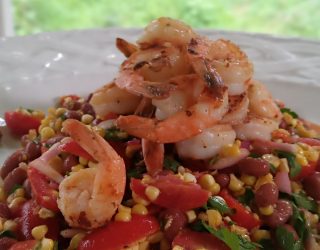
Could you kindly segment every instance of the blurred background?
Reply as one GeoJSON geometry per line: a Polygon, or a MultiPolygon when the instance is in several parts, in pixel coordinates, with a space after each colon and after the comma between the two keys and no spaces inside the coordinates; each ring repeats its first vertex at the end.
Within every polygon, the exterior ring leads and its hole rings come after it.
{"type": "Polygon", "coordinates": [[[125,27],[143,27],[151,20],[160,16],[168,16],[180,19],[197,28],[208,28],[251,32],[266,33],[283,36],[290,36],[320,39],[320,0],[314,0],[228,0],[160,0],[138,0],[134,1],[128,0],[17,0],[0,0],[11,2],[12,9],[13,31],[14,35],[28,35],[48,31],[94,28],[101,28],[114,26],[125,27]]]}

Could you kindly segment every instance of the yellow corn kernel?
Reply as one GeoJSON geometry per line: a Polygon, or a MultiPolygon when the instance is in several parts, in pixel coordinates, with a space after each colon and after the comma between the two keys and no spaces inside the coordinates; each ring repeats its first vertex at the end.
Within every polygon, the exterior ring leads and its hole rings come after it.
{"type": "Polygon", "coordinates": [[[252,237],[255,242],[258,242],[264,239],[270,239],[271,237],[271,235],[269,231],[268,230],[264,230],[258,229],[259,230],[254,230],[252,233],[252,237]]]}
{"type": "Polygon", "coordinates": [[[61,130],[63,121],[61,118],[57,118],[59,119],[55,120],[54,125],[55,126],[53,126],[55,131],[58,132],[61,130]]]}
{"type": "Polygon", "coordinates": [[[300,154],[296,154],[296,162],[300,164],[302,166],[307,166],[308,164],[308,162],[305,156],[304,158],[304,155],[300,154]]]}
{"type": "Polygon", "coordinates": [[[261,157],[269,163],[276,167],[276,168],[279,167],[280,163],[280,159],[276,156],[272,154],[266,154],[261,157]]]}
{"type": "Polygon", "coordinates": [[[186,212],[186,215],[188,219],[188,222],[191,223],[195,221],[197,217],[197,216],[194,210],[190,210],[186,212]]]}
{"type": "Polygon", "coordinates": [[[261,186],[264,184],[269,183],[273,183],[273,178],[272,174],[268,173],[270,174],[268,174],[264,176],[259,177],[257,181],[256,180],[255,188],[256,190],[261,186]]]}
{"type": "Polygon", "coordinates": [[[24,197],[25,196],[25,192],[24,188],[18,188],[14,191],[14,195],[15,199],[17,197],[24,197]]]}
{"type": "Polygon", "coordinates": [[[212,175],[208,174],[205,174],[200,177],[198,182],[202,188],[207,190],[210,189],[211,186],[215,183],[216,183],[212,175]]]}
{"type": "Polygon", "coordinates": [[[90,124],[94,119],[94,117],[92,115],[88,114],[84,114],[83,116],[82,114],[81,121],[82,123],[86,124],[90,124]]]}
{"type": "Polygon", "coordinates": [[[132,213],[137,214],[144,215],[148,214],[148,210],[147,207],[141,204],[137,204],[133,206],[132,209],[132,213]]]}
{"type": "Polygon", "coordinates": [[[13,193],[9,195],[6,200],[9,205],[13,200],[15,198],[13,193]]]}
{"type": "Polygon", "coordinates": [[[230,231],[242,236],[247,236],[248,234],[248,232],[246,228],[239,226],[233,224],[233,225],[230,226],[230,231]]]}
{"type": "Polygon", "coordinates": [[[151,203],[150,202],[137,195],[135,192],[132,192],[132,197],[135,203],[137,204],[141,204],[145,206],[147,206],[151,203]]]}
{"type": "Polygon", "coordinates": [[[149,247],[150,244],[149,241],[143,241],[139,243],[138,243],[136,247],[138,247],[138,249],[134,249],[136,248],[134,246],[132,250],[147,250],[151,249],[149,247]]]}
{"type": "Polygon", "coordinates": [[[257,179],[255,176],[248,175],[242,174],[244,175],[241,175],[240,179],[245,185],[249,186],[253,186],[255,183],[257,179]]]}
{"type": "Polygon", "coordinates": [[[220,154],[223,158],[224,157],[236,156],[240,154],[240,148],[236,143],[234,144],[228,144],[222,147],[222,151],[221,149],[220,154]]]}
{"type": "Polygon", "coordinates": [[[6,194],[3,188],[4,187],[0,187],[0,202],[4,202],[6,199],[6,194]]]}
{"type": "Polygon", "coordinates": [[[69,244],[69,246],[67,250],[74,250],[78,249],[78,246],[82,239],[85,235],[84,233],[77,233],[77,234],[73,236],[69,244]]]}
{"type": "Polygon", "coordinates": [[[157,188],[153,186],[148,186],[145,190],[145,194],[148,198],[151,202],[152,201],[156,200],[160,193],[160,190],[157,188]]]}
{"type": "Polygon", "coordinates": [[[93,131],[97,132],[101,137],[104,137],[106,132],[105,129],[102,128],[98,126],[94,126],[93,128],[92,126],[93,131]]]}
{"type": "Polygon", "coordinates": [[[118,209],[119,212],[122,212],[131,213],[131,208],[129,207],[125,207],[127,206],[120,205],[118,209]]]}
{"type": "Polygon", "coordinates": [[[302,185],[300,183],[293,181],[291,181],[291,187],[293,192],[296,193],[300,193],[298,192],[302,191],[302,185]]]}
{"type": "Polygon", "coordinates": [[[55,135],[55,131],[50,127],[43,127],[40,132],[41,140],[44,141],[49,139],[55,135]]]}
{"type": "Polygon", "coordinates": [[[270,206],[263,207],[259,207],[259,212],[263,215],[267,216],[271,215],[274,211],[274,209],[272,205],[268,205],[270,206]]]}
{"type": "Polygon", "coordinates": [[[230,174],[230,179],[229,186],[228,186],[231,191],[235,192],[239,191],[243,188],[244,184],[242,181],[237,178],[234,174],[230,174]]]}
{"type": "Polygon", "coordinates": [[[233,192],[234,196],[236,196],[236,197],[244,195],[246,190],[243,186],[239,191],[233,192]]]}
{"type": "Polygon", "coordinates": [[[219,184],[217,183],[213,183],[213,185],[207,190],[210,191],[212,195],[215,195],[219,193],[221,188],[219,184]]]}
{"type": "Polygon", "coordinates": [[[77,172],[82,169],[84,168],[84,166],[80,164],[78,164],[74,166],[71,168],[72,173],[73,172],[77,172]]]}
{"type": "Polygon", "coordinates": [[[37,136],[37,131],[35,129],[31,129],[30,131],[29,129],[28,135],[28,139],[31,140],[35,140],[37,136]]]}
{"type": "Polygon", "coordinates": [[[297,133],[298,135],[302,137],[313,138],[317,136],[316,132],[314,130],[310,130],[306,129],[302,123],[298,123],[296,127],[297,133]]]}
{"type": "Polygon", "coordinates": [[[12,220],[6,220],[3,225],[3,230],[6,231],[14,231],[12,232],[16,231],[17,227],[18,226],[16,222],[12,220]]]}
{"type": "Polygon", "coordinates": [[[48,229],[47,225],[41,225],[34,227],[31,232],[32,235],[34,239],[39,240],[43,239],[48,231],[48,229]]]}
{"type": "Polygon", "coordinates": [[[283,115],[283,119],[284,119],[286,123],[294,127],[297,125],[297,119],[293,118],[289,113],[284,113],[283,115]]]}
{"type": "Polygon", "coordinates": [[[161,241],[164,235],[163,236],[163,232],[159,231],[157,232],[152,235],[148,237],[147,241],[152,244],[153,244],[157,243],[161,241]]]}
{"type": "Polygon", "coordinates": [[[87,165],[89,161],[86,159],[82,157],[79,157],[79,163],[84,166],[86,166],[87,165]]]}
{"type": "Polygon", "coordinates": [[[183,166],[179,166],[178,169],[178,173],[182,175],[186,172],[185,168],[183,166]]]}
{"type": "Polygon", "coordinates": [[[42,208],[44,207],[40,208],[39,212],[38,213],[39,217],[43,219],[52,218],[55,216],[55,213],[52,211],[46,208],[42,208]]]}
{"type": "Polygon", "coordinates": [[[170,250],[171,249],[171,245],[168,241],[168,239],[167,241],[164,237],[160,242],[160,250],[170,250]]]}
{"type": "Polygon", "coordinates": [[[54,248],[54,241],[52,239],[44,238],[43,238],[41,242],[41,248],[39,249],[44,250],[53,250],[54,248]]]}
{"type": "Polygon", "coordinates": [[[127,222],[131,220],[131,213],[126,212],[122,211],[121,211],[117,213],[115,217],[116,222],[117,221],[120,221],[127,222]]]}
{"type": "Polygon", "coordinates": [[[55,108],[51,107],[49,107],[48,110],[48,114],[53,115],[55,114],[56,110],[55,108]]]}
{"type": "Polygon", "coordinates": [[[208,218],[208,222],[209,226],[214,227],[212,228],[216,228],[221,225],[222,221],[222,216],[219,211],[218,211],[214,209],[210,209],[206,211],[208,218]]]}
{"type": "Polygon", "coordinates": [[[177,245],[173,247],[172,250],[184,250],[184,248],[180,246],[177,245]]]}
{"type": "MultiPolygon", "coordinates": [[[[98,164],[94,162],[90,161],[88,161],[88,167],[90,168],[94,168],[98,166],[98,164]]],[[[82,164],[81,163],[81,165],[82,165],[82,164]]]]}
{"type": "Polygon", "coordinates": [[[187,172],[183,174],[183,178],[185,182],[191,183],[195,183],[197,182],[196,177],[192,174],[187,172]]]}
{"type": "Polygon", "coordinates": [[[64,114],[67,110],[64,108],[57,108],[55,112],[56,117],[57,116],[60,116],[64,114]]]}
{"type": "Polygon", "coordinates": [[[280,164],[278,168],[280,170],[278,171],[283,171],[288,173],[289,171],[289,167],[288,162],[286,158],[281,158],[280,160],[280,164]]]}
{"type": "Polygon", "coordinates": [[[16,197],[18,198],[14,198],[8,206],[9,208],[14,210],[15,209],[19,208],[26,200],[24,197],[16,197]]]}
{"type": "Polygon", "coordinates": [[[317,162],[319,158],[319,152],[316,150],[312,148],[308,149],[310,150],[305,150],[304,153],[304,155],[308,161],[315,162],[317,162]]]}

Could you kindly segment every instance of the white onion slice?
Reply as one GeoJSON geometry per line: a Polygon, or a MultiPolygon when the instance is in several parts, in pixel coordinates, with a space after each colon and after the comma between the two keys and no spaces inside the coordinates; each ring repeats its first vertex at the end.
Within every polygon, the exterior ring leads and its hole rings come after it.
{"type": "Polygon", "coordinates": [[[277,172],[275,178],[275,182],[278,187],[279,191],[290,194],[292,193],[292,190],[290,181],[288,173],[284,171],[279,171],[281,172],[277,172]]]}

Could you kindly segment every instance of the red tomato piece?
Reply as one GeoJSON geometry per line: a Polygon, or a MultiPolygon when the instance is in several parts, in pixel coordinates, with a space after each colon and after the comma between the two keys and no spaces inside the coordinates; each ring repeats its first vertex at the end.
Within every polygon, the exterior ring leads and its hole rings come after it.
{"type": "Polygon", "coordinates": [[[195,250],[199,249],[216,250],[228,250],[229,248],[221,241],[212,235],[208,233],[202,232],[197,232],[189,230],[185,230],[183,231],[177,235],[173,241],[172,246],[178,246],[183,247],[184,250],[195,250]]]}
{"type": "Polygon", "coordinates": [[[19,136],[26,134],[27,134],[30,129],[38,129],[41,123],[41,118],[36,117],[18,111],[14,111],[12,112],[5,112],[5,119],[7,126],[8,127],[12,134],[19,136]]]}
{"type": "Polygon", "coordinates": [[[34,240],[28,240],[24,241],[18,242],[11,246],[9,250],[31,250],[36,249],[36,247],[38,243],[38,241],[34,240]]]}
{"type": "Polygon", "coordinates": [[[317,162],[310,162],[308,165],[304,166],[303,165],[300,172],[296,177],[292,178],[297,181],[299,181],[313,174],[314,173],[315,173],[317,165],[317,162]]]}
{"type": "Polygon", "coordinates": [[[78,156],[79,156],[91,161],[94,161],[94,158],[85,150],[75,141],[73,140],[70,141],[65,143],[60,146],[62,147],[60,147],[62,151],[78,156]]]}
{"type": "Polygon", "coordinates": [[[27,172],[30,183],[31,184],[32,192],[35,198],[40,205],[55,212],[56,212],[60,211],[57,205],[57,194],[58,184],[52,181],[47,177],[41,173],[36,169],[32,167],[29,167],[27,172]]]}
{"type": "Polygon", "coordinates": [[[158,231],[160,227],[158,222],[155,217],[148,215],[147,216],[135,215],[133,214],[130,222],[126,222],[114,221],[108,224],[106,227],[95,230],[91,233],[86,236],[80,243],[78,250],[96,250],[100,249],[107,250],[115,250],[122,249],[126,246],[133,244],[138,241],[158,231]]]}
{"type": "Polygon", "coordinates": [[[19,218],[20,240],[29,240],[33,239],[31,232],[34,227],[41,225],[47,225],[48,229],[48,234],[47,232],[46,237],[54,240],[57,240],[59,235],[59,219],[56,217],[44,219],[40,218],[38,213],[41,207],[39,206],[35,200],[29,200],[24,204],[22,208],[21,217],[19,218]]]}
{"type": "Polygon", "coordinates": [[[259,227],[261,223],[259,219],[253,216],[253,214],[248,210],[238,201],[230,195],[228,191],[224,188],[220,193],[219,195],[225,200],[227,204],[230,208],[235,210],[234,214],[230,215],[230,218],[240,226],[247,228],[249,231],[255,227],[259,227]]]}
{"type": "MultiPolygon", "coordinates": [[[[168,174],[168,175],[155,177],[149,184],[156,187],[160,190],[160,193],[156,200],[152,201],[153,203],[162,207],[169,208],[179,209],[184,211],[200,207],[204,205],[207,201],[210,195],[209,192],[201,188],[199,184],[189,183],[185,182],[176,176],[168,174]]],[[[147,186],[137,179],[131,179],[131,188],[136,194],[145,199],[148,200],[145,194],[145,190],[147,186]]]]}

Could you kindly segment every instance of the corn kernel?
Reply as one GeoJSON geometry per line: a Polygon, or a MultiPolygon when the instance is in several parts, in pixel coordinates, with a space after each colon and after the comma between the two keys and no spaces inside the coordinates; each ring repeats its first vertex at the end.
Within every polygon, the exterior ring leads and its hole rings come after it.
{"type": "Polygon", "coordinates": [[[179,166],[178,169],[178,173],[182,174],[182,176],[185,172],[185,168],[183,166],[179,166]]]}
{"type": "Polygon", "coordinates": [[[286,123],[294,127],[297,125],[297,120],[292,117],[289,113],[284,113],[283,115],[283,119],[284,119],[286,123]]]}
{"type": "Polygon", "coordinates": [[[302,189],[302,185],[300,183],[293,181],[291,181],[291,187],[293,192],[295,193],[299,193],[302,189]]]}
{"type": "Polygon", "coordinates": [[[243,187],[244,183],[237,178],[234,174],[230,174],[230,179],[229,186],[228,186],[230,190],[235,192],[240,191],[243,187]]]}
{"type": "Polygon", "coordinates": [[[207,190],[210,191],[212,195],[216,195],[220,192],[220,188],[221,189],[219,184],[217,183],[215,183],[207,190]]]}
{"type": "Polygon", "coordinates": [[[81,170],[82,169],[84,169],[84,166],[80,164],[78,164],[74,166],[71,168],[72,173],[73,172],[77,172],[81,170]]]}
{"type": "Polygon", "coordinates": [[[280,163],[280,159],[276,156],[272,154],[264,154],[262,157],[262,159],[266,160],[267,162],[271,164],[275,167],[277,167],[275,168],[279,167],[280,163]]]}
{"type": "Polygon", "coordinates": [[[308,162],[306,158],[301,154],[296,154],[296,162],[300,164],[302,166],[307,166],[308,164],[308,162]]]}
{"type": "Polygon", "coordinates": [[[120,205],[118,209],[119,212],[122,212],[131,213],[131,208],[129,207],[125,207],[127,206],[120,205]]]}
{"type": "Polygon", "coordinates": [[[3,188],[4,187],[0,187],[0,202],[4,202],[6,199],[6,194],[3,188]]]}
{"type": "Polygon", "coordinates": [[[208,222],[209,226],[214,227],[212,228],[216,228],[221,225],[222,221],[222,216],[219,211],[218,211],[214,209],[210,209],[206,211],[208,218],[208,222]]]}
{"type": "Polygon", "coordinates": [[[242,182],[248,186],[253,186],[255,183],[257,179],[255,176],[252,176],[243,174],[240,179],[242,182]]]}
{"type": "Polygon", "coordinates": [[[88,114],[84,114],[83,116],[82,114],[81,121],[82,122],[85,124],[90,124],[94,119],[94,117],[92,115],[88,114]]]}
{"type": "Polygon", "coordinates": [[[54,241],[52,239],[44,238],[43,238],[41,242],[41,248],[39,249],[44,250],[53,250],[54,248],[54,241]]]}
{"type": "Polygon", "coordinates": [[[188,219],[188,222],[191,223],[195,221],[197,217],[197,216],[194,210],[190,210],[186,212],[186,215],[188,219]]]}
{"type": "Polygon", "coordinates": [[[131,213],[126,212],[122,211],[121,211],[117,213],[115,217],[115,221],[120,221],[127,222],[131,220],[131,213]]]}
{"type": "Polygon", "coordinates": [[[268,173],[270,174],[268,174],[264,176],[259,177],[257,181],[256,180],[255,188],[256,190],[261,186],[264,184],[269,183],[273,183],[273,178],[272,174],[268,173]]]}
{"type": "Polygon", "coordinates": [[[9,205],[13,200],[15,198],[13,193],[9,195],[6,200],[9,205]]]}
{"type": "Polygon", "coordinates": [[[240,147],[236,144],[229,144],[224,146],[223,145],[221,152],[220,150],[220,154],[223,158],[224,157],[236,156],[240,154],[240,147]]]}
{"type": "Polygon", "coordinates": [[[106,132],[105,129],[102,128],[98,126],[94,126],[93,128],[92,126],[92,130],[96,132],[102,137],[104,137],[106,132]]]}
{"type": "Polygon", "coordinates": [[[151,202],[152,201],[156,200],[160,193],[160,190],[157,188],[153,186],[148,186],[145,190],[145,194],[148,198],[151,202]]]}
{"type": "Polygon", "coordinates": [[[94,168],[98,166],[98,164],[94,162],[90,161],[88,161],[88,167],[90,168],[94,168]]]}
{"type": "Polygon", "coordinates": [[[264,207],[259,207],[259,212],[263,215],[268,216],[272,214],[273,214],[274,210],[273,206],[271,205],[264,207]]]}
{"type": "Polygon", "coordinates": [[[40,132],[41,140],[44,141],[49,139],[55,135],[55,131],[50,127],[43,127],[40,132]]]}
{"type": "Polygon", "coordinates": [[[44,207],[40,208],[39,212],[38,213],[39,217],[43,219],[52,218],[55,216],[55,213],[52,211],[46,208],[42,208],[44,207]]]}
{"type": "Polygon", "coordinates": [[[5,219],[0,217],[0,231],[3,231],[4,229],[4,225],[5,219]]]}
{"type": "Polygon", "coordinates": [[[196,183],[196,181],[197,181],[195,176],[192,174],[187,172],[183,174],[184,181],[190,183],[196,183]]]}
{"type": "Polygon", "coordinates": [[[16,222],[12,220],[6,220],[3,225],[3,230],[5,231],[9,230],[7,231],[16,231],[17,227],[18,226],[16,222]]]}
{"type": "Polygon", "coordinates": [[[312,148],[311,149],[304,151],[304,155],[308,161],[315,162],[317,162],[319,158],[319,152],[316,150],[312,148]]]}
{"type": "Polygon", "coordinates": [[[13,210],[18,208],[27,200],[23,197],[16,197],[18,198],[14,198],[11,202],[8,207],[13,210]]]}
{"type": "Polygon", "coordinates": [[[208,190],[215,182],[215,181],[212,175],[208,174],[206,174],[202,175],[199,179],[199,183],[202,188],[208,190]]]}
{"type": "Polygon", "coordinates": [[[137,195],[135,192],[132,192],[132,197],[135,203],[145,205],[143,206],[147,206],[151,203],[150,202],[137,195]]]}
{"type": "Polygon", "coordinates": [[[184,250],[184,248],[180,246],[176,245],[177,246],[174,246],[172,250],[184,250]]]}
{"type": "Polygon", "coordinates": [[[157,243],[161,241],[164,235],[163,234],[160,230],[159,232],[155,233],[152,235],[148,237],[148,242],[152,244],[153,244],[157,243]]]}
{"type": "Polygon", "coordinates": [[[317,136],[316,132],[314,130],[310,130],[306,129],[302,123],[298,123],[296,127],[297,133],[298,135],[302,137],[313,138],[317,136]]]}
{"type": "Polygon", "coordinates": [[[264,239],[270,239],[271,237],[271,235],[269,231],[268,230],[264,230],[258,229],[259,230],[254,230],[252,234],[252,237],[255,242],[258,242],[264,239]]]}
{"type": "Polygon", "coordinates": [[[55,112],[56,117],[57,116],[60,116],[64,114],[67,110],[64,108],[57,108],[55,112]]]}
{"type": "Polygon", "coordinates": [[[47,225],[40,225],[35,227],[34,227],[31,232],[31,233],[34,238],[34,239],[39,240],[43,239],[48,231],[48,229],[47,225]]]}
{"type": "Polygon", "coordinates": [[[144,215],[148,214],[148,209],[146,208],[147,207],[141,204],[137,204],[133,206],[132,209],[132,213],[137,214],[144,215]]]}
{"type": "Polygon", "coordinates": [[[234,196],[238,197],[244,195],[246,191],[247,190],[243,187],[238,191],[233,192],[234,196]]]}
{"type": "Polygon", "coordinates": [[[230,231],[242,236],[247,236],[248,234],[248,232],[246,228],[239,226],[235,225],[231,225],[230,227],[230,231]]]}
{"type": "Polygon", "coordinates": [[[132,250],[147,250],[151,249],[149,247],[150,244],[149,241],[143,241],[139,243],[138,242],[137,248],[139,249],[135,249],[135,248],[134,246],[132,250]]]}
{"type": "Polygon", "coordinates": [[[25,192],[24,188],[18,188],[14,191],[14,195],[15,199],[17,197],[24,197],[25,196],[25,192]]]}
{"type": "Polygon", "coordinates": [[[53,126],[55,131],[58,132],[61,130],[63,121],[61,118],[59,118],[54,122],[54,126],[53,126]]]}
{"type": "Polygon", "coordinates": [[[286,158],[281,158],[280,160],[280,164],[278,168],[280,172],[281,171],[289,173],[289,167],[288,162],[286,158]]]}
{"type": "Polygon", "coordinates": [[[77,234],[73,236],[69,244],[69,246],[67,250],[74,250],[78,249],[79,243],[80,243],[82,239],[85,235],[84,233],[77,233],[77,234]]]}
{"type": "Polygon", "coordinates": [[[84,166],[86,166],[87,165],[89,161],[85,158],[81,157],[79,157],[79,163],[84,166]]]}

